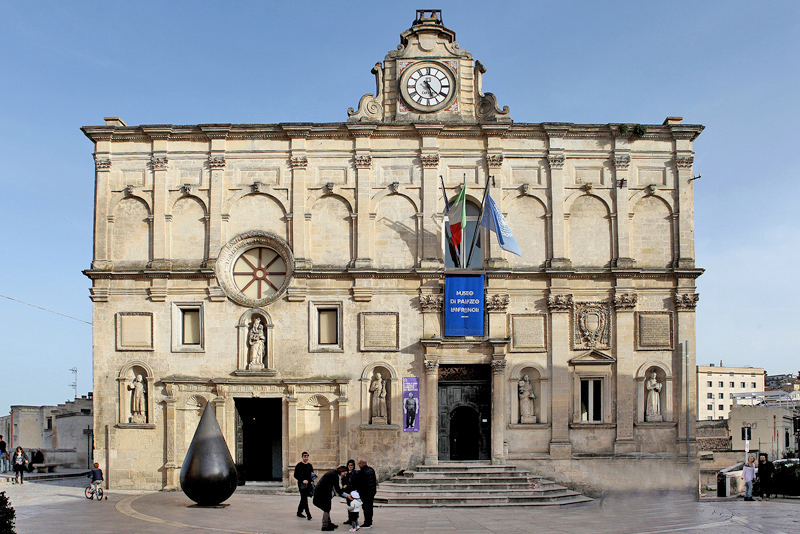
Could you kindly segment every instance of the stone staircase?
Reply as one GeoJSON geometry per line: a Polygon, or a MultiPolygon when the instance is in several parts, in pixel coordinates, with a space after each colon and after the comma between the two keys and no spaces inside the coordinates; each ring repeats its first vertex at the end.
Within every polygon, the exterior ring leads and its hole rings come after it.
{"type": "Polygon", "coordinates": [[[375,500],[377,506],[404,507],[467,507],[496,506],[560,506],[594,502],[590,498],[538,476],[519,470],[514,465],[492,465],[488,462],[442,462],[437,466],[419,465],[412,471],[406,471],[379,485],[375,500]]]}

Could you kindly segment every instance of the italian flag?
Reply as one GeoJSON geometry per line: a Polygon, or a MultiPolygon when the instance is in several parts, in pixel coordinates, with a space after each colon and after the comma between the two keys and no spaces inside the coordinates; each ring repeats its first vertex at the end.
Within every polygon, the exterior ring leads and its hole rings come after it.
{"type": "Polygon", "coordinates": [[[457,248],[462,240],[464,230],[466,226],[466,211],[465,192],[466,188],[464,183],[459,194],[454,201],[448,214],[449,223],[452,236],[453,243],[457,248]]]}

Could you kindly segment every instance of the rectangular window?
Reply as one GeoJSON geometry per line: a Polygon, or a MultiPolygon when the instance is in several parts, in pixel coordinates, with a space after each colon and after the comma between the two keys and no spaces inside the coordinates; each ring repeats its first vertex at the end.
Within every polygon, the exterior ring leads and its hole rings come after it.
{"type": "Polygon", "coordinates": [[[707,392],[707,398],[709,399],[713,399],[714,397],[713,393],[709,392],[708,394],[707,392]]]}
{"type": "Polygon", "coordinates": [[[193,302],[173,302],[171,313],[171,350],[175,353],[193,353],[204,352],[204,322],[203,303],[195,301],[193,302]]]}
{"type": "Polygon", "coordinates": [[[724,383],[723,381],[719,381],[718,383],[718,387],[724,387],[724,383]]]}
{"type": "Polygon", "coordinates": [[[735,376],[735,373],[733,372],[729,372],[730,377],[731,376],[735,376]]]}
{"type": "Polygon", "coordinates": [[[52,417],[48,417],[47,420],[47,430],[52,430],[52,417]]]}
{"type": "Polygon", "coordinates": [[[735,386],[735,382],[729,382],[729,386],[730,388],[734,388],[735,386]]]}
{"type": "Polygon", "coordinates": [[[182,327],[181,334],[181,342],[185,345],[200,345],[201,341],[200,320],[200,309],[182,308],[181,311],[181,323],[182,327]]]}
{"type": "Polygon", "coordinates": [[[721,415],[717,418],[720,420],[724,419],[724,416],[721,415]]]}
{"type": "Polygon", "coordinates": [[[318,343],[321,345],[334,345],[338,344],[338,322],[337,320],[338,314],[336,309],[318,309],[318,343]]]}
{"type": "Polygon", "coordinates": [[[724,393],[720,392],[719,394],[718,392],[718,398],[720,399],[724,399],[725,397],[724,398],[724,393]]]}
{"type": "Polygon", "coordinates": [[[707,420],[713,420],[713,416],[707,416],[707,420]]]}
{"type": "Polygon", "coordinates": [[[718,404],[718,408],[720,411],[724,411],[724,405],[720,404],[719,406],[718,404]]]}
{"type": "Polygon", "coordinates": [[[707,404],[707,410],[712,411],[713,409],[713,404],[709,404],[708,406],[707,404]]]}
{"type": "Polygon", "coordinates": [[[586,422],[602,422],[602,390],[601,379],[581,379],[581,421],[586,422]]]}
{"type": "Polygon", "coordinates": [[[746,388],[746,384],[745,382],[741,382],[740,384],[740,388],[742,388],[742,389],[746,388]]]}
{"type": "Polygon", "coordinates": [[[713,382],[711,381],[707,381],[707,387],[711,387],[713,386],[713,382]]]}
{"type": "Polygon", "coordinates": [[[755,382],[751,382],[751,388],[755,389],[757,386],[755,382]]]}
{"type": "Polygon", "coordinates": [[[707,374],[708,376],[712,376],[712,372],[710,371],[708,371],[707,374]]]}

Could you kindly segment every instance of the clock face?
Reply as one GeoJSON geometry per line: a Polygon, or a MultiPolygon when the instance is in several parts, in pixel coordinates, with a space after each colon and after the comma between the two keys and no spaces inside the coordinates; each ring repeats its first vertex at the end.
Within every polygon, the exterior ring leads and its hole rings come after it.
{"type": "Polygon", "coordinates": [[[449,68],[441,64],[433,62],[425,62],[409,66],[401,75],[399,87],[403,99],[408,106],[422,112],[435,112],[448,106],[456,96],[456,82],[454,76],[449,68]]]}
{"type": "Polygon", "coordinates": [[[283,285],[287,275],[287,267],[283,257],[274,250],[267,247],[256,247],[245,251],[235,261],[232,269],[233,281],[236,287],[247,297],[254,300],[260,300],[274,296],[283,285]]]}
{"type": "Polygon", "coordinates": [[[452,88],[449,77],[441,70],[435,67],[422,67],[413,71],[406,84],[409,96],[412,101],[421,106],[430,107],[434,107],[448,99],[452,88]]]}

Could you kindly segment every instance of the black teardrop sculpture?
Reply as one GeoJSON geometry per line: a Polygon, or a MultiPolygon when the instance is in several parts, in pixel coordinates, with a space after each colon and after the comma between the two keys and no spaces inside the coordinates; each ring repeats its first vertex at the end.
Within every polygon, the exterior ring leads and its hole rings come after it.
{"type": "Polygon", "coordinates": [[[213,506],[218,505],[229,498],[234,492],[237,486],[237,471],[226,442],[216,419],[212,403],[207,403],[182,466],[180,477],[180,482],[183,492],[193,501],[202,506],[213,506]]]}

